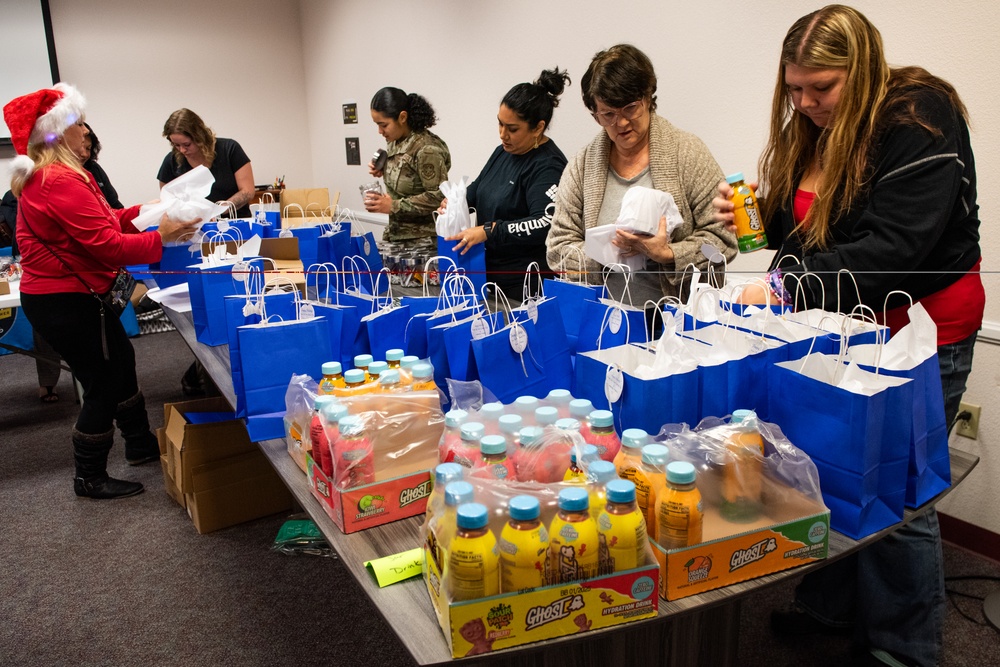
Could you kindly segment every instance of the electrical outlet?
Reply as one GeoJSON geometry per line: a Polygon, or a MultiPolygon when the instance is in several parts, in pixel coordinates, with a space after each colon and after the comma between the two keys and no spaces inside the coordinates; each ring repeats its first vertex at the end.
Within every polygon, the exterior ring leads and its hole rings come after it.
{"type": "Polygon", "coordinates": [[[981,410],[981,406],[964,403],[960,403],[959,414],[967,410],[972,416],[967,420],[959,421],[956,431],[957,435],[973,439],[978,438],[978,429],[980,421],[981,410]]]}

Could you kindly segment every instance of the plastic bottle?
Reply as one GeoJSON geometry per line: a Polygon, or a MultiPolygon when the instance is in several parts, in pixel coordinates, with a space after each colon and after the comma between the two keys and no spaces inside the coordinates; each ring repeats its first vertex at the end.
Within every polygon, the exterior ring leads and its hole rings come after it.
{"type": "Polygon", "coordinates": [[[657,502],[657,542],[665,549],[674,549],[699,544],[702,540],[702,498],[696,486],[696,472],[693,464],[682,461],[674,461],[667,465],[667,486],[657,502]]]}
{"type": "Polygon", "coordinates": [[[456,409],[450,411],[445,414],[445,427],[439,443],[439,460],[445,463],[450,463],[454,461],[455,452],[462,446],[461,435],[461,427],[466,421],[468,414],[465,410],[456,409]]]}
{"type": "Polygon", "coordinates": [[[373,483],[375,478],[373,446],[365,431],[365,422],[360,416],[348,415],[339,420],[338,424],[340,437],[335,444],[334,457],[334,471],[337,487],[341,489],[346,489],[373,483]]]}
{"type": "Polygon", "coordinates": [[[512,414],[504,414],[499,417],[498,423],[500,434],[516,445],[520,445],[519,433],[523,425],[523,420],[520,415],[512,414]]]}
{"type": "Polygon", "coordinates": [[[626,472],[630,469],[635,470],[640,465],[642,447],[650,443],[646,431],[636,428],[630,428],[623,431],[621,439],[622,447],[614,460],[619,476],[623,478],[632,478],[626,472]]]}
{"type": "Polygon", "coordinates": [[[629,480],[616,479],[609,482],[606,487],[607,503],[598,520],[598,526],[602,542],[602,550],[607,549],[607,560],[602,572],[608,574],[636,568],[645,564],[646,558],[647,532],[646,521],[636,503],[636,486],[629,480]]]}
{"type": "Polygon", "coordinates": [[[371,381],[377,381],[382,372],[388,369],[388,364],[384,361],[372,361],[367,368],[368,375],[371,381]]]}
{"type": "Polygon", "coordinates": [[[507,441],[502,435],[484,435],[480,441],[480,455],[475,467],[485,469],[492,478],[513,480],[517,477],[513,460],[507,456],[507,441]]]}
{"type": "Polygon", "coordinates": [[[386,368],[378,375],[378,389],[379,393],[399,393],[405,389],[401,382],[399,370],[386,368]]]}
{"type": "Polygon", "coordinates": [[[518,481],[536,481],[536,468],[540,462],[542,443],[544,432],[542,428],[537,426],[523,426],[519,432],[519,447],[516,453],[515,460],[516,477],[518,481]]]}
{"type": "Polygon", "coordinates": [[[737,427],[727,440],[725,464],[723,470],[722,499],[720,505],[720,515],[727,520],[738,523],[754,521],[760,514],[763,475],[764,447],[763,440],[758,430],[756,414],[750,410],[735,410],[732,416],[731,424],[737,427]]]}
{"type": "Polygon", "coordinates": [[[486,435],[496,435],[500,434],[500,430],[498,420],[504,413],[504,407],[502,403],[496,402],[483,404],[479,411],[479,419],[484,425],[486,435]]]}
{"type": "Polygon", "coordinates": [[[404,356],[404,351],[398,348],[394,348],[386,351],[385,355],[387,364],[389,368],[398,369],[401,365],[401,360],[404,356]]]}
{"type": "MultiPolygon", "coordinates": [[[[654,478],[664,476],[663,470],[656,465],[665,465],[670,453],[665,446],[657,444],[651,444],[643,446],[640,464],[634,468],[628,467],[619,473],[624,478],[633,481],[636,487],[636,494],[638,507],[643,513],[648,518],[651,505],[650,500],[650,495],[653,488],[654,478]]],[[[651,499],[655,503],[655,496],[651,499]]],[[[646,530],[649,530],[648,521],[646,530]]]]}
{"type": "Polygon", "coordinates": [[[574,483],[585,484],[587,479],[587,475],[586,470],[592,462],[599,459],[598,451],[596,446],[588,444],[584,444],[579,446],[574,446],[570,451],[570,464],[563,477],[563,481],[574,483]]]}
{"type": "Polygon", "coordinates": [[[554,425],[559,418],[558,409],[552,406],[540,406],[534,410],[534,418],[535,424],[542,427],[547,426],[554,425]]]}
{"type": "Polygon", "coordinates": [[[434,483],[426,505],[425,516],[428,522],[432,521],[435,515],[435,512],[442,513],[444,509],[444,499],[445,487],[452,482],[462,480],[464,475],[464,468],[458,464],[452,463],[439,463],[434,470],[434,483]]]}
{"type": "Polygon", "coordinates": [[[574,399],[568,389],[553,389],[547,394],[546,401],[550,405],[557,408],[560,418],[570,417],[569,403],[574,399]]]}
{"type": "Polygon", "coordinates": [[[369,387],[366,372],[360,369],[350,369],[344,373],[345,386],[342,388],[334,387],[334,395],[340,397],[349,397],[369,393],[371,388],[369,387]]]}
{"type": "Polygon", "coordinates": [[[360,355],[356,355],[353,360],[355,369],[363,370],[366,374],[366,382],[371,382],[371,377],[368,373],[368,366],[372,363],[373,359],[372,355],[368,354],[362,354],[360,355]]]}
{"type": "Polygon", "coordinates": [[[488,509],[480,503],[465,503],[457,508],[457,532],[448,550],[449,560],[448,590],[452,601],[474,600],[498,594],[500,589],[499,568],[499,553],[496,538],[488,527],[488,509]]]}
{"type": "Polygon", "coordinates": [[[475,463],[480,457],[480,442],[485,433],[483,424],[479,422],[466,422],[460,426],[460,441],[458,446],[453,451],[452,460],[466,468],[471,468],[475,467],[475,463]]]}
{"type": "Polygon", "coordinates": [[[325,406],[338,401],[335,397],[327,395],[319,395],[314,401],[314,409],[311,416],[309,434],[312,459],[329,478],[332,474],[333,468],[330,456],[329,443],[320,415],[325,406]]]}
{"type": "Polygon", "coordinates": [[[404,355],[400,360],[399,367],[405,369],[412,369],[412,367],[420,362],[419,357],[412,355],[404,355]]]}
{"type": "Polygon", "coordinates": [[[500,559],[501,593],[521,591],[546,585],[549,580],[549,539],[547,530],[540,520],[540,503],[536,498],[526,495],[512,497],[508,505],[509,519],[502,530],[499,542],[500,559]]]}
{"type": "Polygon", "coordinates": [[[756,197],[752,189],[745,184],[743,172],[737,172],[726,177],[727,183],[733,187],[733,194],[730,200],[734,205],[734,220],[739,252],[748,253],[767,247],[767,239],[756,197]]]}
{"type": "Polygon", "coordinates": [[[585,440],[597,447],[600,458],[606,461],[615,461],[616,457],[621,449],[622,444],[614,429],[613,413],[607,410],[595,410],[589,414],[589,437],[584,433],[585,440]]]}
{"type": "Polygon", "coordinates": [[[321,412],[322,420],[325,424],[323,430],[327,440],[327,446],[324,450],[324,473],[331,480],[335,480],[335,452],[340,438],[339,427],[339,420],[348,415],[348,407],[336,401],[331,401],[323,405],[321,412]]]}
{"type": "Polygon", "coordinates": [[[447,555],[451,542],[457,531],[457,509],[461,504],[474,502],[474,489],[471,484],[465,481],[455,481],[446,483],[444,493],[444,513],[440,516],[436,516],[429,525],[431,534],[435,542],[432,547],[438,561],[439,569],[448,561],[447,555]]]}
{"type": "Polygon", "coordinates": [[[569,416],[583,422],[590,414],[594,409],[591,400],[579,398],[580,399],[573,399],[569,404],[569,416]]]}
{"type": "Polygon", "coordinates": [[[413,379],[411,387],[413,391],[426,391],[437,390],[433,375],[433,367],[427,363],[417,363],[412,368],[412,377],[413,379]]]}
{"type": "Polygon", "coordinates": [[[589,495],[584,487],[573,487],[561,490],[558,497],[559,509],[550,526],[550,566],[552,573],[552,583],[565,583],[593,577],[598,573],[599,555],[599,536],[596,523],[589,513],[589,495]]]}
{"type": "Polygon", "coordinates": [[[408,355],[400,359],[400,369],[401,381],[404,386],[410,386],[412,383],[412,367],[418,363],[419,363],[419,358],[412,355],[408,355]]]}
{"type": "Polygon", "coordinates": [[[667,485],[666,474],[666,468],[669,461],[669,450],[661,445],[654,445],[652,450],[648,449],[652,446],[648,445],[643,448],[643,454],[641,468],[645,475],[649,485],[647,494],[645,515],[647,531],[651,539],[655,539],[655,533],[657,529],[656,510],[656,500],[664,491],[667,485]]]}
{"type": "Polygon", "coordinates": [[[344,388],[345,382],[342,373],[341,363],[337,361],[324,362],[321,367],[322,377],[320,381],[318,390],[321,395],[332,395],[334,392],[334,388],[344,388]]]}
{"type": "Polygon", "coordinates": [[[526,425],[534,425],[534,410],[540,406],[540,402],[536,397],[526,395],[516,398],[513,404],[513,409],[515,413],[521,415],[526,425]]]}
{"type": "Polygon", "coordinates": [[[597,520],[606,502],[606,494],[605,487],[607,483],[618,478],[617,471],[614,465],[608,461],[596,460],[587,467],[586,476],[590,499],[590,513],[597,520]]]}

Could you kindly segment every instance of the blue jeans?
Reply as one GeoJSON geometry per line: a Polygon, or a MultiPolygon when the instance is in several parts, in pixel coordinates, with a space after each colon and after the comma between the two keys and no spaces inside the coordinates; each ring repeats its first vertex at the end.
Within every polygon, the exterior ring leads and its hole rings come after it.
{"type": "MultiPolygon", "coordinates": [[[[915,665],[930,667],[937,665],[941,652],[945,605],[943,565],[938,518],[932,507],[878,542],[815,572],[806,575],[796,591],[796,602],[808,613],[825,624],[836,627],[855,627],[854,639],[859,648],[885,650],[915,665]]],[[[976,333],[963,341],[938,347],[938,352],[945,406],[946,423],[950,425],[956,414],[971,370],[976,333]]]]}

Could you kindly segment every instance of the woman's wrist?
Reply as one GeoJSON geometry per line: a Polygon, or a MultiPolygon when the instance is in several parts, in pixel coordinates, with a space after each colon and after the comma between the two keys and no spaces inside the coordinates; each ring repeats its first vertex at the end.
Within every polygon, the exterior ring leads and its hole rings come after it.
{"type": "Polygon", "coordinates": [[[785,287],[783,283],[783,274],[780,268],[767,273],[767,282],[772,296],[777,305],[791,305],[791,295],[785,287]]]}

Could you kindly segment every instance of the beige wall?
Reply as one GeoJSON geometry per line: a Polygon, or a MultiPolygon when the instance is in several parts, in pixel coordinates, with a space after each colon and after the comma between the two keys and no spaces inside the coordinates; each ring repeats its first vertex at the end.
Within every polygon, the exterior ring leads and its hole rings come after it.
{"type": "MultiPolygon", "coordinates": [[[[62,77],[77,84],[90,97],[89,117],[106,145],[101,160],[126,202],[155,197],[155,173],[168,148],[159,131],[170,112],[184,105],[194,109],[221,135],[239,139],[253,160],[257,184],[284,173],[290,186],[326,186],[343,191],[342,203],[355,209],[361,204],[357,186],[369,179],[365,169],[345,165],[344,137],[360,137],[363,162],[383,143],[366,113],[369,100],[378,87],[393,85],[425,95],[439,112],[437,131],[452,148],[454,177],[475,176],[497,143],[495,114],[500,98],[513,84],[534,78],[544,67],[567,67],[574,80],[555,115],[551,137],[571,156],[598,131],[580,101],[578,81],[594,51],[629,40],[650,54],[659,75],[659,111],[675,124],[704,138],[725,171],[756,172],[756,160],[763,145],[780,41],[791,22],[822,3],[714,0],[693,3],[640,0],[624,4],[590,0],[510,0],[500,3],[442,0],[361,2],[314,0],[280,3],[251,0],[153,2],[149,0],[50,0],[62,77]],[[341,104],[358,102],[360,124],[342,124],[341,104]]],[[[1000,273],[1000,237],[994,224],[1000,208],[1000,131],[999,15],[987,0],[957,0],[946,5],[928,0],[853,2],[879,26],[892,64],[919,64],[954,83],[970,108],[980,190],[987,314],[983,337],[1000,340],[1000,273]]],[[[980,467],[941,507],[961,518],[1000,534],[1000,452],[1000,406],[988,402],[1000,389],[1000,345],[980,342],[966,400],[984,407],[979,441],[954,438],[952,444],[982,456],[980,467]]],[[[767,264],[766,252],[735,262],[732,271],[758,272],[767,264]]]]}

